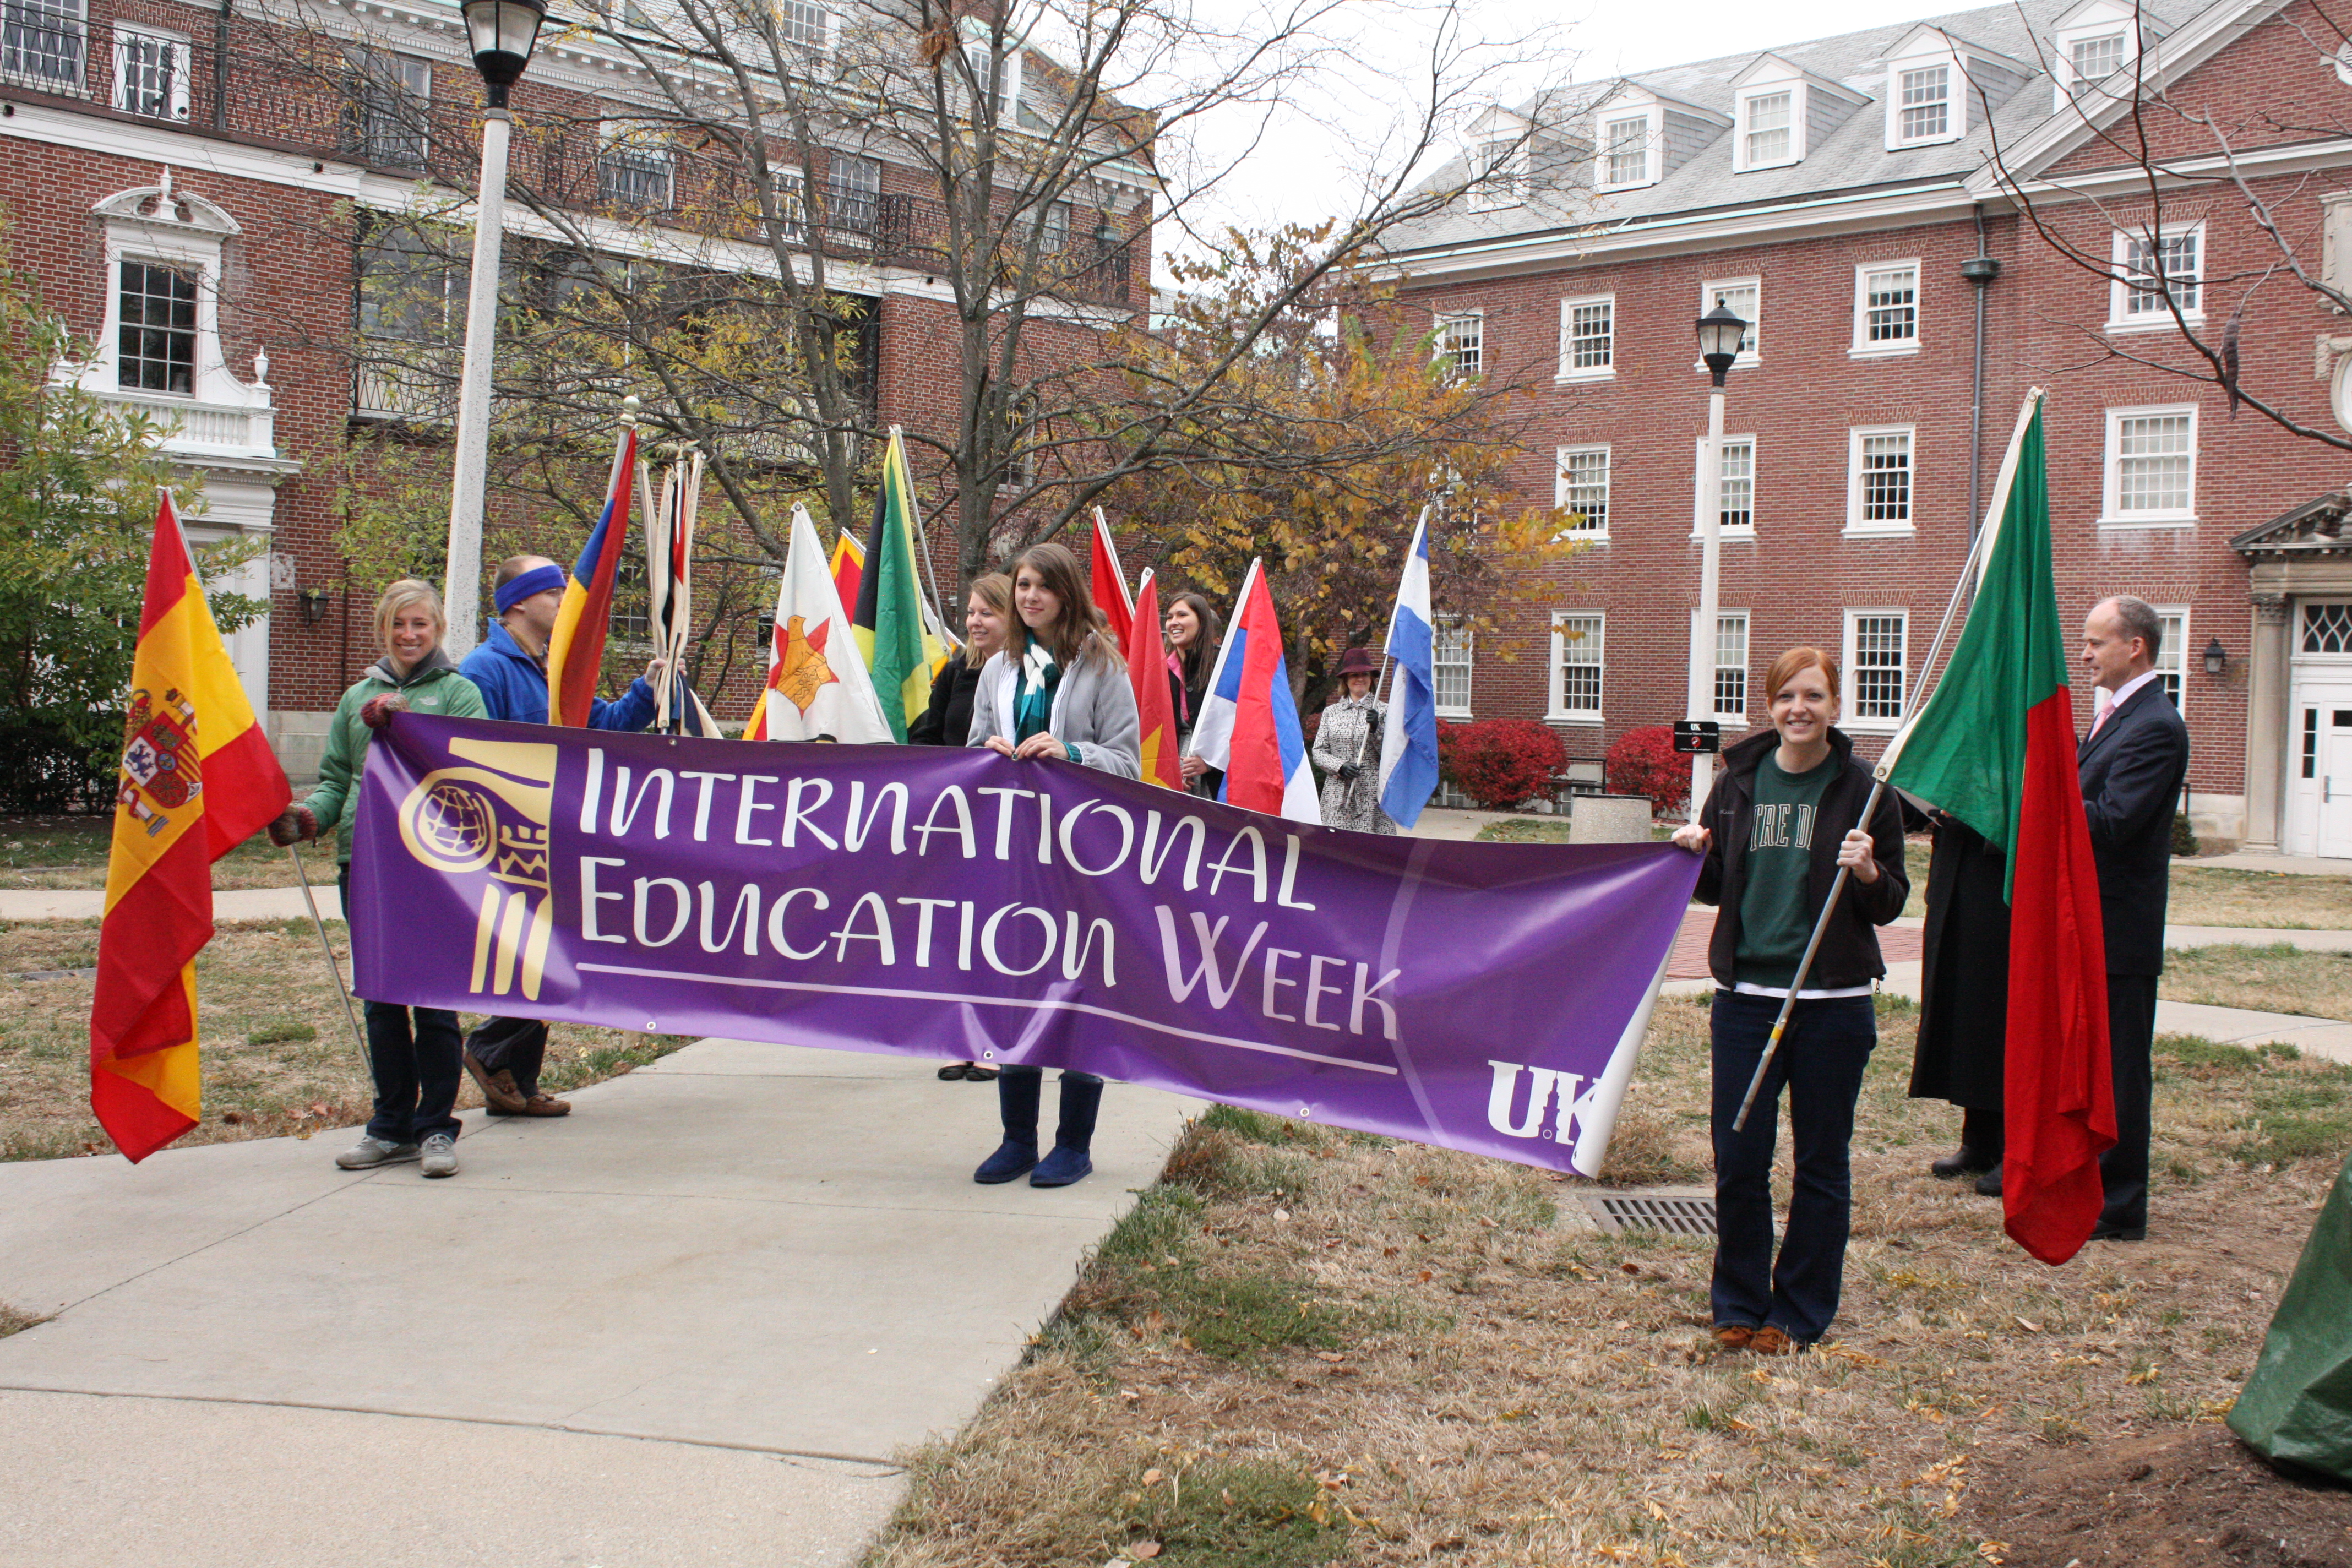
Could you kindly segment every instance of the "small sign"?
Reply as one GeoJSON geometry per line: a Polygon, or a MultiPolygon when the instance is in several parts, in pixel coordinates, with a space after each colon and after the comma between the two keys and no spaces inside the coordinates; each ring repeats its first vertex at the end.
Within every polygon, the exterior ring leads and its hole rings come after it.
{"type": "Polygon", "coordinates": [[[1717,753],[1720,750],[1720,726],[1718,721],[1710,720],[1677,720],[1673,724],[1673,748],[1678,753],[1717,753]]]}

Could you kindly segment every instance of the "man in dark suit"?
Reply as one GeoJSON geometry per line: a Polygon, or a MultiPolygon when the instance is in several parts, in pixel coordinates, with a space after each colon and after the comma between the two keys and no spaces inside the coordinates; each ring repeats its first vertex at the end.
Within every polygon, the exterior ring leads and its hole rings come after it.
{"type": "Polygon", "coordinates": [[[2189,760],[2189,732],[2154,669],[2161,640],[2161,617],[2140,598],[2119,596],[2100,602],[2086,617],[2082,658],[2096,688],[2109,696],[2079,750],[2079,775],[2101,894],[2117,1142],[2101,1160],[2105,1203],[2094,1237],[2135,1241],[2146,1236],[2152,1086],[2152,1040],[2168,889],[2171,828],[2189,760]]]}

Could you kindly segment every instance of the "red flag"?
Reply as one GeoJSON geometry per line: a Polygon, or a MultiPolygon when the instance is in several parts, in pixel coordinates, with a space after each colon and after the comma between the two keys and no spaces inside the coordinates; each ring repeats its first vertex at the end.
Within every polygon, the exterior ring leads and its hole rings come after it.
{"type": "Polygon", "coordinates": [[[1122,650],[1126,652],[1136,616],[1135,603],[1129,596],[1106,519],[1097,507],[1090,546],[1091,594],[1108,619],[1109,630],[1122,650]]]}
{"type": "Polygon", "coordinates": [[[636,428],[632,424],[624,428],[612,468],[606,502],[567,582],[550,641],[546,665],[551,724],[585,728],[590,719],[602,666],[618,567],[624,552],[635,475],[636,428]]]}
{"type": "Polygon", "coordinates": [[[1182,788],[1177,745],[1177,725],[1170,683],[1170,668],[1161,640],[1156,584],[1151,570],[1145,570],[1134,608],[1131,633],[1126,646],[1129,676],[1139,711],[1142,780],[1173,789],[1182,788]]]}
{"type": "Polygon", "coordinates": [[[136,1163],[195,1125],[201,1110],[195,958],[213,931],[209,865],[285,810],[291,794],[212,619],[168,494],[160,507],[151,550],[114,819],[90,1031],[90,1097],[93,1111],[122,1153],[136,1163]]]}
{"type": "Polygon", "coordinates": [[[846,609],[853,609],[858,603],[865,561],[864,549],[848,529],[843,529],[831,556],[831,574],[840,603],[846,609]]]}

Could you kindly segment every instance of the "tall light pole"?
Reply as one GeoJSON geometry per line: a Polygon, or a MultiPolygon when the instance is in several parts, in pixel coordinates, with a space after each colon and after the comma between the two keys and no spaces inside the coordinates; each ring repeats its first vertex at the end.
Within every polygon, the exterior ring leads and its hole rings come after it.
{"type": "Polygon", "coordinates": [[[479,642],[479,593],[488,433],[509,131],[509,91],[527,65],[546,15],[545,0],[460,0],[475,63],[487,87],[465,343],[457,420],[445,597],[448,626],[445,644],[452,657],[461,658],[479,642]]]}
{"type": "MultiPolygon", "coordinates": [[[[1721,500],[1721,452],[1725,418],[1725,384],[1748,325],[1720,300],[1696,324],[1702,359],[1710,374],[1708,437],[1701,455],[1697,490],[1702,555],[1700,606],[1691,630],[1687,717],[1698,722],[1714,717],[1714,678],[1718,626],[1721,500]]],[[[1696,821],[1712,781],[1712,752],[1702,750],[1693,752],[1690,816],[1696,821]]]]}

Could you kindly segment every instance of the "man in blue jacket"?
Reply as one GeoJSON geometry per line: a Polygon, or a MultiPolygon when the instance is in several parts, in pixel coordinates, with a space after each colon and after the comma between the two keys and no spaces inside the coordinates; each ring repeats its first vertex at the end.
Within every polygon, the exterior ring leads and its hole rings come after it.
{"type": "MultiPolygon", "coordinates": [[[[459,670],[479,690],[489,718],[541,725],[548,722],[550,707],[544,660],[569,574],[546,557],[520,554],[499,563],[494,581],[494,601],[499,618],[486,640],[468,654],[459,670]]],[[[562,1116],[569,1112],[570,1103],[540,1091],[539,1079],[547,1040],[547,1026],[541,1020],[487,1018],[465,1040],[463,1063],[481,1089],[492,1115],[562,1116]]],[[[589,727],[615,731],[641,731],[652,721],[657,708],[652,682],[659,678],[663,662],[656,658],[617,701],[593,700],[589,727]]]]}

